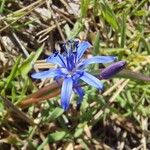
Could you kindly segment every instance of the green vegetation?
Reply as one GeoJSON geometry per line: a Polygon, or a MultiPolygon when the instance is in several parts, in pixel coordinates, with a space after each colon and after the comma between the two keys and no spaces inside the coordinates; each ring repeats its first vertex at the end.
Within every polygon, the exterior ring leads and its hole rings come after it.
{"type": "MultiPolygon", "coordinates": [[[[31,0],[0,0],[0,149],[5,150],[13,148],[19,150],[22,148],[29,150],[37,150],[64,149],[68,150],[79,149],[111,149],[139,149],[143,150],[150,149],[150,90],[150,81],[148,77],[150,73],[150,4],[149,0],[115,0],[80,0],[39,0],[35,1],[31,0]],[[59,41],[63,41],[75,38],[82,40],[87,40],[94,46],[86,55],[87,57],[91,55],[114,55],[120,60],[124,60],[128,63],[125,69],[142,73],[137,75],[124,72],[109,80],[103,80],[104,84],[104,91],[100,92],[91,87],[85,86],[85,94],[84,99],[79,110],[77,110],[76,103],[76,96],[73,96],[72,103],[69,110],[65,112],[60,107],[60,98],[59,91],[51,98],[47,97],[42,101],[37,95],[28,96],[42,87],[49,85],[52,81],[51,79],[44,80],[33,80],[30,74],[43,68],[53,68],[54,66],[45,64],[44,59],[52,52],[59,41]],[[24,107],[22,103],[28,99],[31,103],[32,99],[37,101],[24,107]]],[[[98,68],[99,66],[92,65],[89,69],[98,68]]],[[[45,92],[56,92],[51,90],[45,92]]]]}

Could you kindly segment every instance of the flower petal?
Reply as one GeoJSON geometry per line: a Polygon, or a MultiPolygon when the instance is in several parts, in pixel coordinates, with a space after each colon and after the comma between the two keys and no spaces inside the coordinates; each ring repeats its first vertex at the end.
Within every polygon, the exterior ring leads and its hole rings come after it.
{"type": "Polygon", "coordinates": [[[66,65],[68,70],[71,71],[72,71],[76,64],[75,64],[74,60],[75,58],[73,54],[69,54],[71,55],[68,57],[66,57],[66,59],[67,65],[66,65]]]}
{"type": "Polygon", "coordinates": [[[81,42],[78,46],[77,51],[77,61],[79,61],[79,60],[87,49],[91,47],[91,44],[89,42],[85,41],[81,42]]]}
{"type": "Polygon", "coordinates": [[[55,64],[61,67],[66,67],[66,62],[65,64],[66,61],[64,57],[60,54],[53,54],[51,55],[45,60],[49,63],[55,64]]]}
{"type": "Polygon", "coordinates": [[[72,76],[72,78],[75,84],[76,84],[82,75],[83,75],[84,71],[80,70],[76,71],[72,76]]]}
{"type": "Polygon", "coordinates": [[[85,94],[83,89],[80,87],[75,87],[74,90],[75,93],[78,94],[79,98],[77,102],[77,104],[80,104],[82,102],[84,94],[85,94]]]}
{"type": "Polygon", "coordinates": [[[103,84],[101,83],[99,79],[98,79],[92,75],[86,72],[84,72],[83,77],[82,75],[81,79],[90,85],[99,89],[103,89],[103,84]]]}
{"type": "Polygon", "coordinates": [[[65,78],[62,85],[61,94],[61,105],[64,110],[67,110],[69,106],[72,92],[73,85],[73,81],[71,77],[67,78],[65,78]]]}
{"type": "Polygon", "coordinates": [[[79,67],[84,67],[84,66],[96,63],[109,63],[115,60],[117,58],[113,56],[96,56],[91,58],[90,58],[83,61],[79,64],[79,67]]]}
{"type": "Polygon", "coordinates": [[[37,79],[43,79],[50,78],[58,76],[62,76],[65,75],[63,67],[62,69],[53,69],[45,71],[43,71],[35,73],[32,74],[31,77],[37,79]]]}

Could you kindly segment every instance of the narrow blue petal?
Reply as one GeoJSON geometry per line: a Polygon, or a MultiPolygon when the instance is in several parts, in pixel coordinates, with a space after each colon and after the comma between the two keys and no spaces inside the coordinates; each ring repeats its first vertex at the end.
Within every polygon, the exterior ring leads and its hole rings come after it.
{"type": "Polygon", "coordinates": [[[61,105],[64,110],[67,110],[69,106],[72,92],[73,84],[72,78],[65,78],[62,85],[61,94],[61,105]]]}
{"type": "Polygon", "coordinates": [[[77,61],[81,58],[86,50],[91,47],[91,44],[89,42],[85,41],[84,41],[80,43],[77,49],[77,61]]]}
{"type": "Polygon", "coordinates": [[[85,72],[81,70],[78,71],[76,71],[72,76],[72,78],[75,83],[78,82],[78,81],[83,74],[85,72]]]}
{"type": "Polygon", "coordinates": [[[94,57],[87,59],[83,61],[79,64],[79,67],[84,67],[84,66],[96,63],[110,63],[114,61],[115,59],[116,61],[116,57],[112,56],[94,56],[94,57]]]}
{"type": "Polygon", "coordinates": [[[80,87],[76,87],[74,90],[77,95],[78,93],[79,98],[77,102],[77,104],[80,104],[82,102],[84,94],[85,94],[83,89],[80,87]]]}
{"type": "Polygon", "coordinates": [[[72,71],[72,70],[75,66],[74,58],[75,60],[75,58],[73,54],[72,54],[68,57],[66,57],[67,67],[68,70],[71,71],[72,71]]]}
{"type": "Polygon", "coordinates": [[[83,76],[81,78],[82,80],[90,85],[99,89],[103,89],[103,84],[101,83],[99,79],[98,79],[92,75],[86,72],[84,72],[83,76]]]}
{"type": "Polygon", "coordinates": [[[38,79],[43,79],[50,78],[58,76],[63,76],[64,74],[62,69],[51,69],[51,70],[36,72],[38,73],[34,73],[30,76],[33,78],[38,79]]]}
{"type": "Polygon", "coordinates": [[[49,63],[55,64],[61,67],[66,67],[66,61],[64,57],[60,54],[55,55],[57,54],[53,54],[47,58],[46,61],[49,63]]]}

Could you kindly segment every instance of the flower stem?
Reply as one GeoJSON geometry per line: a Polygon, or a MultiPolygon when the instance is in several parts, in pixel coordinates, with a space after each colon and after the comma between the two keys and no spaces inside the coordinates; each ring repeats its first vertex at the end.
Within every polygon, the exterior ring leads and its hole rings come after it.
{"type": "Polygon", "coordinates": [[[60,89],[56,89],[58,90],[55,90],[47,95],[46,96],[34,97],[29,97],[22,101],[19,105],[19,107],[23,107],[23,108],[28,106],[29,105],[34,104],[32,103],[37,103],[44,100],[49,99],[56,96],[60,94],[60,89]]]}
{"type": "Polygon", "coordinates": [[[59,82],[55,82],[51,83],[51,84],[39,89],[38,91],[32,94],[27,97],[28,99],[31,98],[37,98],[42,96],[48,93],[49,92],[51,91],[49,90],[54,90],[61,86],[62,82],[62,80],[59,80],[59,82]]]}
{"type": "MultiPolygon", "coordinates": [[[[30,105],[34,103],[37,103],[44,100],[52,98],[60,94],[60,90],[59,88],[61,85],[63,81],[64,80],[59,80],[58,82],[54,82],[49,85],[46,86],[40,89],[36,92],[30,95],[20,103],[18,105],[21,107],[28,107],[26,106],[30,105]]],[[[117,73],[116,77],[131,78],[140,80],[145,81],[150,81],[150,77],[144,75],[140,73],[135,72],[127,70],[123,70],[119,73],[117,73]]],[[[79,86],[81,87],[85,86],[88,84],[84,83],[79,86]]],[[[98,75],[94,75],[98,78],[100,78],[100,76],[98,75]]]]}

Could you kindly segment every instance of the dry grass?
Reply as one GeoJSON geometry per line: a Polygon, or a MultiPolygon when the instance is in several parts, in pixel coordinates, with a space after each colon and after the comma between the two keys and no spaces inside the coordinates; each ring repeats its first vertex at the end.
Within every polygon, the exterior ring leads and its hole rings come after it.
{"type": "Polygon", "coordinates": [[[127,60],[127,69],[139,71],[146,75],[150,75],[150,43],[150,3],[148,0],[136,1],[121,0],[115,1],[84,0],[80,1],[76,0],[39,0],[35,1],[31,0],[0,0],[0,92],[6,99],[1,97],[0,106],[0,149],[4,150],[11,149],[26,150],[35,149],[39,150],[62,149],[69,150],[78,149],[95,149],[142,150],[146,150],[150,149],[150,121],[149,117],[150,113],[150,86],[149,82],[140,82],[129,79],[125,79],[115,78],[104,82],[105,86],[105,91],[101,94],[93,88],[85,87],[86,94],[83,103],[78,111],[74,100],[68,112],[64,112],[60,107],[59,102],[60,97],[58,95],[49,101],[45,97],[46,101],[29,106],[24,109],[15,106],[28,96],[36,91],[40,88],[49,84],[50,80],[42,81],[35,81],[30,78],[30,74],[38,69],[55,66],[45,65],[44,61],[36,61],[45,59],[47,55],[51,54],[59,41],[65,41],[69,39],[77,38],[90,41],[93,45],[93,50],[90,51],[90,55],[113,55],[117,56],[119,60],[127,60]],[[33,67],[34,61],[37,64],[33,67]]]}

